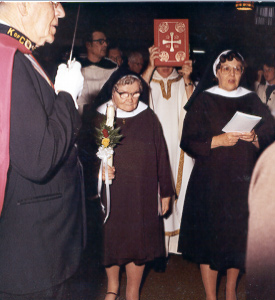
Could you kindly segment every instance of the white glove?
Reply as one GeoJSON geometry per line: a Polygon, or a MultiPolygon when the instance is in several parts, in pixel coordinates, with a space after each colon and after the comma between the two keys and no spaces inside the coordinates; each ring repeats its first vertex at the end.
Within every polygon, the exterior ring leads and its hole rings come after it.
{"type": "Polygon", "coordinates": [[[64,63],[59,65],[55,79],[55,91],[57,95],[60,91],[64,91],[70,93],[75,103],[76,108],[78,109],[78,106],[76,101],[77,99],[81,94],[83,88],[84,78],[81,72],[81,64],[74,59],[74,60],[69,63],[71,64],[65,65],[64,63]]]}

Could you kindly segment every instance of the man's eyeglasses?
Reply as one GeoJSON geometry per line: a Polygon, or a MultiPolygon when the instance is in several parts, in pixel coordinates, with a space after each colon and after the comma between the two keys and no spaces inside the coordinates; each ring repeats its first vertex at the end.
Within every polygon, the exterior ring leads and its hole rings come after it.
{"type": "Polygon", "coordinates": [[[109,42],[109,40],[107,39],[98,39],[96,40],[91,40],[91,42],[97,42],[101,45],[103,45],[105,42],[108,46],[109,42]]]}
{"type": "Polygon", "coordinates": [[[223,75],[227,75],[231,73],[232,71],[233,69],[235,73],[235,74],[240,75],[243,73],[244,68],[241,66],[233,67],[225,65],[224,66],[220,66],[220,70],[223,75]]]}
{"type": "Polygon", "coordinates": [[[275,70],[273,69],[275,68],[269,68],[265,69],[264,67],[263,72],[265,73],[269,73],[275,70]]]}
{"type": "Polygon", "coordinates": [[[120,95],[121,99],[126,99],[130,97],[136,100],[137,99],[140,97],[140,93],[139,91],[137,92],[132,93],[124,92],[120,92],[116,89],[114,90],[120,95]]]}

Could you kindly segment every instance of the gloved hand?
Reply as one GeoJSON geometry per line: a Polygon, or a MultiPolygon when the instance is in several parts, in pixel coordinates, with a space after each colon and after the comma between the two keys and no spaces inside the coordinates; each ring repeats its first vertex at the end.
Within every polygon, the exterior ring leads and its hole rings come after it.
{"type": "Polygon", "coordinates": [[[57,95],[60,91],[64,91],[70,93],[75,103],[76,108],[78,109],[78,106],[76,101],[77,99],[81,94],[83,88],[84,78],[81,72],[81,64],[74,59],[74,60],[69,63],[71,64],[65,65],[64,63],[59,65],[55,79],[55,91],[57,95]]]}

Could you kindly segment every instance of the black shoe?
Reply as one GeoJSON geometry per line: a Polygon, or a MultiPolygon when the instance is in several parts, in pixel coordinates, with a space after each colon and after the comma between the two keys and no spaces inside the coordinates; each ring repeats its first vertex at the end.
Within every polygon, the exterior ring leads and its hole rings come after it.
{"type": "Polygon", "coordinates": [[[166,257],[162,257],[160,258],[156,258],[154,262],[154,267],[153,267],[155,272],[161,273],[165,272],[167,263],[167,259],[166,257]]]}

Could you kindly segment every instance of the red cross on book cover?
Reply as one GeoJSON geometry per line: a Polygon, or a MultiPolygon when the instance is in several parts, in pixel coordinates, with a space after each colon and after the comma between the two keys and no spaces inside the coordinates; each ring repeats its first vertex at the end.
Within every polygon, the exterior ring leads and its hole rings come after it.
{"type": "Polygon", "coordinates": [[[157,59],[155,59],[155,66],[182,66],[184,61],[189,59],[189,34],[188,19],[154,19],[154,45],[160,48],[160,57],[157,59]]]}

